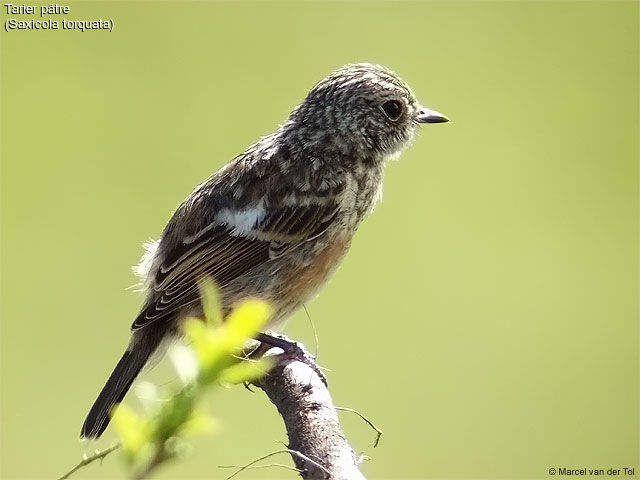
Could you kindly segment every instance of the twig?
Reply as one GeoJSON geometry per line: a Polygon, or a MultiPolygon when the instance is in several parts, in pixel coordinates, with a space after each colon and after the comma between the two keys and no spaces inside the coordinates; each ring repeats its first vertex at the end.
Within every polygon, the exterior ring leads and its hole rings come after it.
{"type": "Polygon", "coordinates": [[[302,304],[303,308],[309,321],[314,337],[314,344],[315,342],[314,351],[314,357],[316,358],[318,357],[319,347],[319,338],[317,330],[313,321],[305,304],[302,304]]]}
{"type": "Polygon", "coordinates": [[[335,406],[335,409],[339,411],[344,411],[353,413],[360,417],[364,421],[376,432],[376,438],[373,445],[375,449],[378,445],[380,440],[384,432],[374,425],[368,418],[358,411],[354,409],[346,407],[341,407],[335,406]]]}
{"type": "MultiPolygon", "coordinates": [[[[254,469],[277,468],[281,468],[297,472],[298,473],[302,473],[303,471],[295,467],[289,465],[277,463],[271,463],[273,464],[259,465],[254,465],[246,467],[246,470],[254,469]]],[[[221,465],[217,467],[223,469],[236,468],[241,468],[241,466],[235,465],[221,465]]]]}
{"type": "MultiPolygon", "coordinates": [[[[229,480],[243,471],[248,469],[255,468],[255,464],[270,457],[284,453],[288,453],[293,456],[310,463],[322,470],[328,475],[331,474],[324,467],[301,453],[290,449],[286,448],[281,450],[275,451],[262,456],[238,468],[238,470],[231,475],[225,478],[225,480],[229,480]]],[[[288,468],[296,470],[300,473],[304,473],[306,471],[301,469],[287,466],[288,468]]],[[[219,466],[219,468],[234,468],[231,466],[219,466]]]]}
{"type": "Polygon", "coordinates": [[[94,454],[89,456],[85,458],[79,463],[65,474],[57,479],[59,480],[64,480],[70,477],[74,473],[81,468],[97,460],[101,460],[109,454],[119,448],[122,444],[118,443],[100,452],[96,451],[94,454]]]}
{"type": "MultiPolygon", "coordinates": [[[[298,345],[292,343],[294,348],[283,353],[281,348],[261,348],[263,354],[273,360],[272,366],[268,374],[253,383],[263,390],[278,410],[285,424],[289,441],[287,448],[265,455],[237,469],[227,480],[246,470],[254,468],[266,468],[268,465],[256,466],[255,464],[277,454],[288,453],[292,457],[298,473],[306,480],[323,478],[334,480],[366,480],[358,468],[364,457],[356,455],[346,439],[338,418],[338,410],[355,413],[376,431],[377,435],[374,446],[378,445],[382,432],[361,413],[351,408],[335,407],[326,385],[326,380],[314,358],[298,345]]],[[[157,449],[144,469],[138,472],[134,478],[140,480],[148,477],[161,464],[173,455],[163,442],[157,449]]],[[[79,469],[105,456],[120,447],[120,443],[86,458],[58,480],[64,480],[79,469]]]]}
{"type": "Polygon", "coordinates": [[[289,351],[283,354],[281,349],[273,348],[265,353],[276,362],[268,374],[255,383],[265,392],[282,417],[286,427],[289,441],[288,450],[292,457],[297,468],[302,471],[301,476],[305,479],[328,478],[338,480],[365,480],[358,467],[363,458],[356,455],[346,439],[339,421],[337,412],[325,383],[321,372],[314,359],[305,351],[289,351]]]}

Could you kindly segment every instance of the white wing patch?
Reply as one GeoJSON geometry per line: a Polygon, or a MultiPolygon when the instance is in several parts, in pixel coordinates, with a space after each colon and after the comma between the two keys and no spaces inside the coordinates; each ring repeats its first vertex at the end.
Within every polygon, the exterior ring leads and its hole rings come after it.
{"type": "Polygon", "coordinates": [[[216,216],[216,219],[221,223],[225,224],[229,227],[231,236],[245,236],[250,232],[265,218],[266,212],[263,199],[257,206],[240,210],[232,210],[227,208],[220,210],[216,216]]]}

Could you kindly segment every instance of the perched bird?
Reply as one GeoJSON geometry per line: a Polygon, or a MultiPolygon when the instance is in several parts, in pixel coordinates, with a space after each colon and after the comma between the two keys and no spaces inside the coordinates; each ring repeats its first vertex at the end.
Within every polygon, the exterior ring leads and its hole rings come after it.
{"type": "Polygon", "coordinates": [[[287,120],[276,132],[264,137],[204,181],[179,206],[166,226],[159,241],[146,245],[146,252],[136,269],[146,287],[146,300],[132,327],[131,341],[92,407],[82,427],[81,437],[99,437],[108,425],[110,412],[123,398],[143,366],[165,341],[179,335],[182,318],[203,315],[198,288],[199,281],[208,276],[218,285],[224,314],[244,298],[257,297],[270,303],[273,311],[270,326],[279,324],[317,294],[331,276],[349,249],[352,238],[363,219],[371,213],[381,194],[384,169],[389,159],[397,158],[411,142],[420,124],[446,122],[446,116],[421,106],[407,84],[393,72],[383,66],[361,63],[340,68],[315,85],[301,104],[294,108],[287,120]]]}

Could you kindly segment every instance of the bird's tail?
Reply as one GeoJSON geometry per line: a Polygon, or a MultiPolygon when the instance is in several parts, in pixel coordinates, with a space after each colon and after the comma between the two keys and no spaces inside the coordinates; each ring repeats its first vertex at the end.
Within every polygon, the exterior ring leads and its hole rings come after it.
{"type": "Polygon", "coordinates": [[[121,402],[139,373],[155,350],[155,345],[152,349],[145,345],[138,344],[129,347],[117,364],[90,410],[81,429],[81,438],[97,438],[104,432],[110,421],[110,415],[114,406],[121,402]]]}

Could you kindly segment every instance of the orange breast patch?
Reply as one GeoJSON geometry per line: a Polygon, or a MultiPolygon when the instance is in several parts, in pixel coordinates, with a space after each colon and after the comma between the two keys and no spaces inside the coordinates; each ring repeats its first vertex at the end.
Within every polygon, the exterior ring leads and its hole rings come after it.
{"type": "Polygon", "coordinates": [[[305,266],[294,269],[284,285],[282,293],[287,299],[286,303],[303,303],[314,297],[328,280],[346,254],[351,244],[351,238],[347,236],[338,236],[321,252],[317,256],[313,262],[305,266]]]}

